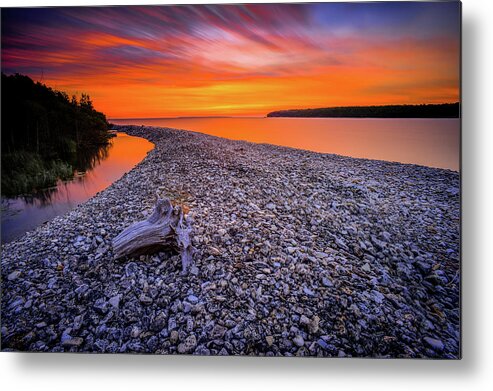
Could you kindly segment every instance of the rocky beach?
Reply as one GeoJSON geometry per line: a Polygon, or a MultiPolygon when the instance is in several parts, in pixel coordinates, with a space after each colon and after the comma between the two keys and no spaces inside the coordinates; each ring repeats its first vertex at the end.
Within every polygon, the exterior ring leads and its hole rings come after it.
{"type": "Polygon", "coordinates": [[[117,130],[148,139],[156,145],[142,162],[116,182],[77,208],[2,246],[2,351],[18,351],[284,356],[411,358],[460,358],[460,180],[458,172],[420,166],[323,154],[278,146],[237,141],[176,129],[127,126],[118,126],[117,130]],[[166,252],[114,261],[111,242],[124,228],[149,216],[157,199],[166,197],[183,208],[192,222],[193,267],[184,275],[179,254],[166,252]]]}

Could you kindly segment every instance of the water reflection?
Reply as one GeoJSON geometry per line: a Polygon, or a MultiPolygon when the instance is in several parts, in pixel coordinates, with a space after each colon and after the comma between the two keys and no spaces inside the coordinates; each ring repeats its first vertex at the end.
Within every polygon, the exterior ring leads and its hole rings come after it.
{"type": "Polygon", "coordinates": [[[153,144],[142,138],[130,136],[123,133],[117,133],[108,147],[102,149],[91,157],[87,156],[86,161],[81,161],[79,167],[86,167],[85,173],[78,171],[73,180],[66,182],[59,181],[56,187],[43,190],[30,195],[14,198],[2,198],[1,208],[2,242],[10,241],[28,231],[57,216],[65,213],[107,187],[140,162],[153,147],[153,144]]]}
{"type": "MultiPolygon", "coordinates": [[[[102,162],[108,158],[110,151],[113,148],[114,144],[111,140],[108,145],[101,146],[97,148],[87,149],[83,149],[78,152],[76,159],[72,162],[72,166],[75,167],[73,178],[67,181],[59,180],[55,186],[47,188],[35,190],[33,193],[20,195],[17,198],[27,205],[46,206],[56,201],[61,192],[69,192],[73,191],[66,186],[73,186],[74,183],[83,183],[87,178],[87,173],[92,170],[102,162]]],[[[2,199],[2,204],[8,204],[10,200],[6,199],[2,199]]]]}
{"type": "Polygon", "coordinates": [[[87,171],[92,169],[103,160],[105,160],[109,155],[109,150],[113,147],[113,143],[110,142],[110,144],[94,149],[94,148],[83,150],[77,154],[77,157],[74,165],[76,169],[76,174],[82,174],[87,171]]]}

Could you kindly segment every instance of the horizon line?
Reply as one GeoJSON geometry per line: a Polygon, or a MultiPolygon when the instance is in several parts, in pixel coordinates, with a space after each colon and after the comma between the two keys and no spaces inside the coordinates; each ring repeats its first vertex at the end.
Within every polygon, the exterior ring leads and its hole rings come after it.
{"type": "Polygon", "coordinates": [[[452,101],[454,102],[431,103],[402,104],[391,104],[369,105],[332,106],[319,107],[305,108],[299,108],[283,109],[273,110],[261,115],[249,115],[245,114],[241,115],[200,115],[194,116],[194,115],[168,116],[159,117],[154,116],[150,117],[108,117],[108,120],[133,120],[131,119],[140,120],[165,119],[186,119],[209,118],[268,118],[269,113],[287,111],[294,111],[315,110],[324,109],[347,108],[359,108],[382,107],[409,106],[436,106],[450,104],[461,104],[461,101],[452,101]]]}

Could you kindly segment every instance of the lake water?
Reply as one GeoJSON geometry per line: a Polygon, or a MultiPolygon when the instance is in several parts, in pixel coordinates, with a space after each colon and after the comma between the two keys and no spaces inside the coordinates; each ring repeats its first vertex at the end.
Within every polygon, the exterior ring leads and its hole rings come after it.
{"type": "MultiPolygon", "coordinates": [[[[139,119],[111,120],[117,124],[130,124],[168,127],[192,130],[226,138],[279,145],[326,153],[334,153],[348,156],[402,162],[454,170],[459,171],[460,131],[460,119],[364,119],[342,118],[180,118],[178,119],[139,119]]],[[[117,133],[117,137],[113,139],[107,155],[84,175],[66,183],[60,182],[56,188],[28,198],[2,199],[1,229],[1,241],[6,242],[12,240],[58,215],[65,213],[107,187],[140,162],[153,147],[153,144],[142,138],[129,136],[123,133],[117,133]]]]}
{"type": "Polygon", "coordinates": [[[106,188],[141,161],[154,146],[152,143],[142,138],[130,136],[123,133],[117,132],[117,137],[111,139],[111,144],[103,159],[99,160],[92,169],[87,171],[85,175],[77,177],[73,180],[66,182],[59,181],[57,187],[40,193],[35,196],[6,199],[2,198],[1,209],[1,237],[2,243],[10,241],[20,236],[24,233],[59,215],[63,214],[106,188]]]}
{"type": "Polygon", "coordinates": [[[409,163],[459,171],[460,133],[460,119],[411,119],[321,118],[189,118],[163,119],[113,119],[112,123],[168,127],[192,130],[226,138],[279,145],[326,153],[333,153],[347,156],[409,163]]]}

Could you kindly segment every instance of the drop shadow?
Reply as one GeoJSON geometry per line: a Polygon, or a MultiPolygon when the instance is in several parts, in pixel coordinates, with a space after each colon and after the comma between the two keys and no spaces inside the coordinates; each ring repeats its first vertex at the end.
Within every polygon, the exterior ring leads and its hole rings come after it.
{"type": "Polygon", "coordinates": [[[464,17],[462,27],[462,97],[461,101],[462,111],[461,142],[461,239],[461,325],[463,365],[463,370],[470,372],[478,369],[479,339],[480,332],[478,319],[479,315],[478,301],[481,294],[480,287],[478,283],[481,272],[479,268],[481,255],[478,251],[481,247],[479,242],[480,236],[477,231],[481,215],[480,195],[481,173],[479,150],[481,145],[480,131],[478,122],[480,102],[479,103],[480,77],[479,28],[480,21],[471,17],[464,17]]]}
{"type": "Polygon", "coordinates": [[[480,181],[479,158],[477,152],[481,143],[477,119],[479,115],[479,40],[478,21],[468,17],[463,19],[462,94],[462,107],[463,111],[461,144],[462,150],[462,236],[462,291],[461,295],[462,315],[462,360],[449,361],[435,360],[400,360],[285,358],[225,357],[127,355],[12,353],[12,362],[21,370],[32,375],[53,371],[59,372],[78,373],[82,370],[97,374],[112,375],[124,373],[141,375],[178,376],[201,376],[205,378],[218,373],[224,378],[243,376],[281,376],[285,379],[300,376],[321,376],[329,378],[354,376],[355,373],[368,379],[381,379],[384,375],[386,380],[402,382],[404,378],[413,378],[418,374],[421,381],[446,376],[448,380],[472,375],[478,371],[479,334],[478,311],[478,300],[480,292],[477,282],[479,273],[479,237],[476,233],[477,227],[475,222],[479,220],[481,211],[478,198],[480,181]]]}

